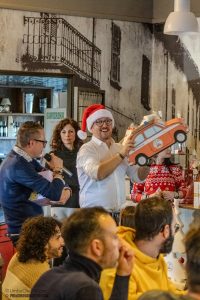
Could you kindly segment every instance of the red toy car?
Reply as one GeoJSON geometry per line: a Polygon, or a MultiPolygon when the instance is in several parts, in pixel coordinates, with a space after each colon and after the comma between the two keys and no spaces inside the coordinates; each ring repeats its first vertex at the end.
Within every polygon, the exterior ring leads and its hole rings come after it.
{"type": "Polygon", "coordinates": [[[164,122],[160,119],[156,118],[150,121],[146,121],[144,124],[133,130],[133,137],[134,145],[133,149],[129,153],[129,164],[137,164],[143,166],[147,164],[149,158],[162,151],[177,142],[179,143],[183,143],[187,140],[188,127],[184,122],[183,118],[175,118],[168,121],[164,122]]]}

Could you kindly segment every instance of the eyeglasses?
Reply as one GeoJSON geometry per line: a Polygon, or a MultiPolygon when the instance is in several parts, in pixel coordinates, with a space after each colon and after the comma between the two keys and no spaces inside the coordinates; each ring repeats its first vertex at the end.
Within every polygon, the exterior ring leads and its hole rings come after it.
{"type": "Polygon", "coordinates": [[[101,119],[94,122],[98,127],[102,127],[104,123],[108,126],[112,124],[112,120],[110,119],[105,119],[101,120],[101,119]]]}
{"type": "MultiPolygon", "coordinates": [[[[178,223],[177,222],[174,226],[174,233],[177,233],[178,232],[180,228],[180,224],[178,223]]],[[[163,232],[165,227],[167,224],[166,224],[162,226],[160,232],[163,232]]]]}
{"type": "Polygon", "coordinates": [[[43,143],[43,147],[45,147],[48,141],[44,140],[36,139],[34,139],[35,141],[43,143]]]}

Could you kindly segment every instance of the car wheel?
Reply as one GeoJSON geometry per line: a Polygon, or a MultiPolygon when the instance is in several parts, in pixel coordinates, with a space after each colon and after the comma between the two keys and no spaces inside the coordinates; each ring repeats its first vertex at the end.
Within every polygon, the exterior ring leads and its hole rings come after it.
{"type": "Polygon", "coordinates": [[[136,164],[138,164],[140,166],[145,166],[146,165],[148,160],[147,156],[143,154],[139,154],[138,156],[137,154],[136,160],[136,164]]]}
{"type": "Polygon", "coordinates": [[[186,133],[183,131],[177,131],[177,133],[176,131],[174,135],[176,142],[180,143],[184,143],[186,141],[187,137],[186,133]]]}

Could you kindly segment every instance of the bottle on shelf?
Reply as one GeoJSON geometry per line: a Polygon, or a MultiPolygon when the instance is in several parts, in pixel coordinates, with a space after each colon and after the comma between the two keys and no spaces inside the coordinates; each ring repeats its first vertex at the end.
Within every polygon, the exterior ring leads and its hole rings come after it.
{"type": "Polygon", "coordinates": [[[14,138],[15,137],[14,126],[13,117],[12,116],[8,116],[8,137],[14,138]]]}
{"type": "Polygon", "coordinates": [[[19,122],[15,122],[15,135],[16,137],[20,126],[19,122]]]}
{"type": "Polygon", "coordinates": [[[3,121],[0,121],[0,137],[3,137],[3,121]]]}
{"type": "Polygon", "coordinates": [[[8,133],[8,131],[7,122],[5,121],[3,121],[3,137],[7,137],[8,133]]]}

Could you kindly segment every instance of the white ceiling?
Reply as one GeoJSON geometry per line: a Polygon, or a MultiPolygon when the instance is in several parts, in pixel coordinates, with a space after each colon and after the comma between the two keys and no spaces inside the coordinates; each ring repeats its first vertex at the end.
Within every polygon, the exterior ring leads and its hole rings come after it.
{"type": "MultiPolygon", "coordinates": [[[[169,12],[173,10],[173,0],[55,0],[0,0],[0,8],[9,8],[22,10],[35,11],[52,12],[59,13],[69,15],[89,17],[93,17],[115,19],[131,21],[142,22],[151,22],[155,23],[160,22],[164,22],[169,12]]],[[[195,14],[196,16],[200,16],[200,0],[191,0],[191,9],[195,14]]]]}

